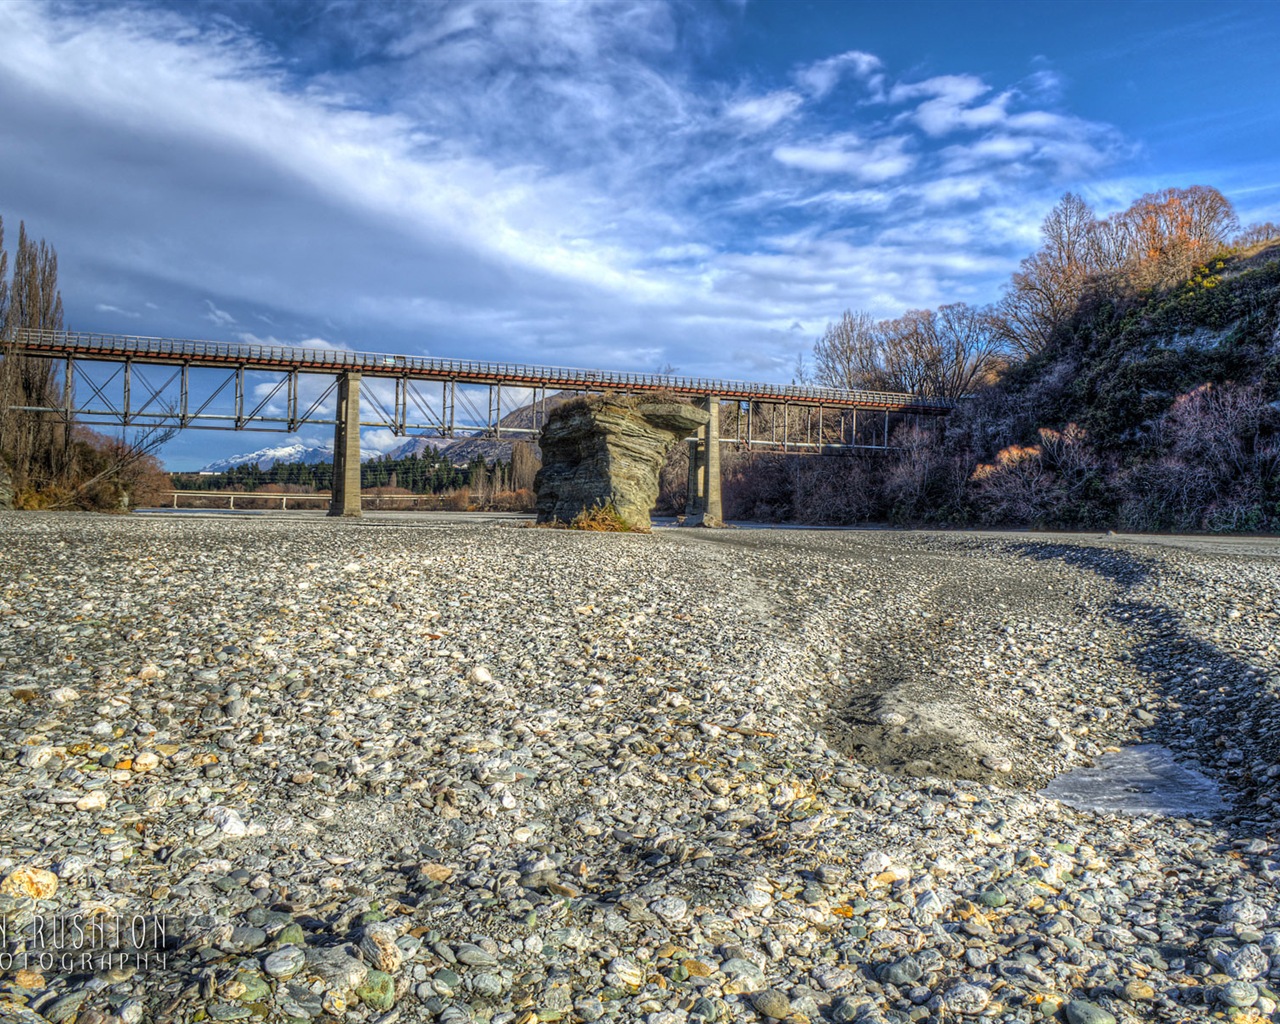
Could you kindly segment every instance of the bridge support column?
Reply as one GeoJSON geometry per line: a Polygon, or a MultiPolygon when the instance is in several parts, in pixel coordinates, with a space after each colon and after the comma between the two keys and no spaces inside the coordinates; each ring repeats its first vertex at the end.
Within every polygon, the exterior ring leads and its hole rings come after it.
{"type": "Polygon", "coordinates": [[[692,438],[687,441],[688,453],[688,471],[686,505],[685,511],[686,521],[690,521],[697,515],[701,508],[700,495],[700,451],[699,442],[696,438],[692,438]]]}
{"type": "Polygon", "coordinates": [[[686,516],[685,526],[722,527],[721,479],[719,441],[719,400],[717,396],[707,396],[704,406],[709,414],[709,421],[703,429],[702,452],[697,467],[701,481],[699,507],[693,514],[686,516]]]}
{"type": "Polygon", "coordinates": [[[337,406],[335,419],[333,484],[328,516],[357,517],[361,516],[360,457],[360,434],[359,391],[361,375],[352,371],[339,376],[337,388],[337,406]]]}

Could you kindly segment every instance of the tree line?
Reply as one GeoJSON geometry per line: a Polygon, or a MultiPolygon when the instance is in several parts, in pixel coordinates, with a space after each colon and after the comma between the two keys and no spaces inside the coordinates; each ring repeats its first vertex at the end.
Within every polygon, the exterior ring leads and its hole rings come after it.
{"type": "MultiPolygon", "coordinates": [[[[478,470],[485,468],[482,458],[464,466],[455,466],[434,451],[426,450],[420,455],[397,459],[378,459],[363,463],[361,467],[361,488],[400,488],[415,494],[440,494],[468,485],[478,470]]],[[[175,487],[191,490],[235,490],[252,491],[268,485],[280,485],[304,492],[330,490],[333,482],[333,463],[286,463],[280,462],[264,470],[255,463],[240,465],[219,474],[173,474],[175,487]]]]}
{"type": "MultiPolygon", "coordinates": [[[[479,453],[464,465],[455,465],[443,454],[428,448],[418,454],[394,459],[384,457],[361,463],[361,489],[384,489],[419,494],[446,494],[466,489],[484,501],[493,495],[530,489],[539,464],[532,445],[526,442],[515,442],[508,459],[497,459],[491,464],[479,453]]],[[[277,463],[266,470],[251,462],[217,474],[174,473],[171,480],[175,489],[213,491],[223,490],[252,491],[275,485],[304,492],[332,490],[333,463],[277,463]]]]}

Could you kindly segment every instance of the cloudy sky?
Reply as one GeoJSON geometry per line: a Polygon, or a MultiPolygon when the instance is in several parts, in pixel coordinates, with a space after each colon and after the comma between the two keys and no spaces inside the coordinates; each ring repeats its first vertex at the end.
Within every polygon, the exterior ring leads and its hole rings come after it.
{"type": "MultiPolygon", "coordinates": [[[[235,340],[315,341],[354,349],[641,370],[785,381],[826,324],[847,307],[883,316],[950,301],[989,302],[1036,240],[1039,221],[1065,190],[1079,191],[1105,214],[1161,186],[1216,185],[1235,203],[1244,223],[1280,218],[1280,7],[1272,3],[487,3],[76,3],[0,2],[0,207],[12,241],[19,220],[57,247],[68,326],[83,330],[235,340]]],[[[171,443],[166,460],[178,467],[245,447],[238,435],[189,434],[171,443]]]]}

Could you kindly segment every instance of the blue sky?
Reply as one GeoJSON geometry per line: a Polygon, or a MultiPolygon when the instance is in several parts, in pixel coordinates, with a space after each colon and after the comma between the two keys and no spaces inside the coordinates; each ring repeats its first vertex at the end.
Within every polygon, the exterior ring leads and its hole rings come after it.
{"type": "MultiPolygon", "coordinates": [[[[1104,214],[1162,186],[1216,185],[1234,202],[1243,222],[1280,219],[1280,6],[1273,3],[804,3],[48,4],[0,3],[0,214],[14,233],[19,219],[57,246],[69,327],[110,332],[333,345],[356,349],[638,370],[670,364],[687,373],[776,381],[791,379],[796,358],[845,307],[885,316],[951,301],[989,302],[1036,242],[1039,221],[1065,190],[1079,191],[1104,214]]],[[[169,444],[165,461],[186,468],[264,438],[189,432],[169,444]]]]}

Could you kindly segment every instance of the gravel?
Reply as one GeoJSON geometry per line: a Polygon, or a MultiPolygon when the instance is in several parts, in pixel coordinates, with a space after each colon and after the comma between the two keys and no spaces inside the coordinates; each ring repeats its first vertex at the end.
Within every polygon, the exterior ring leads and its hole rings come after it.
{"type": "Polygon", "coordinates": [[[434,518],[210,517],[0,513],[0,926],[0,1019],[108,1024],[145,1020],[550,1021],[1164,1021],[1276,1019],[1280,973],[1280,703],[1280,545],[1121,537],[730,530],[601,535],[434,518]],[[1132,744],[1160,744],[1217,783],[1230,808],[1210,819],[1082,811],[1037,794],[1052,777],[1132,744]],[[126,929],[56,930],[55,922],[129,921],[126,929]]]}

